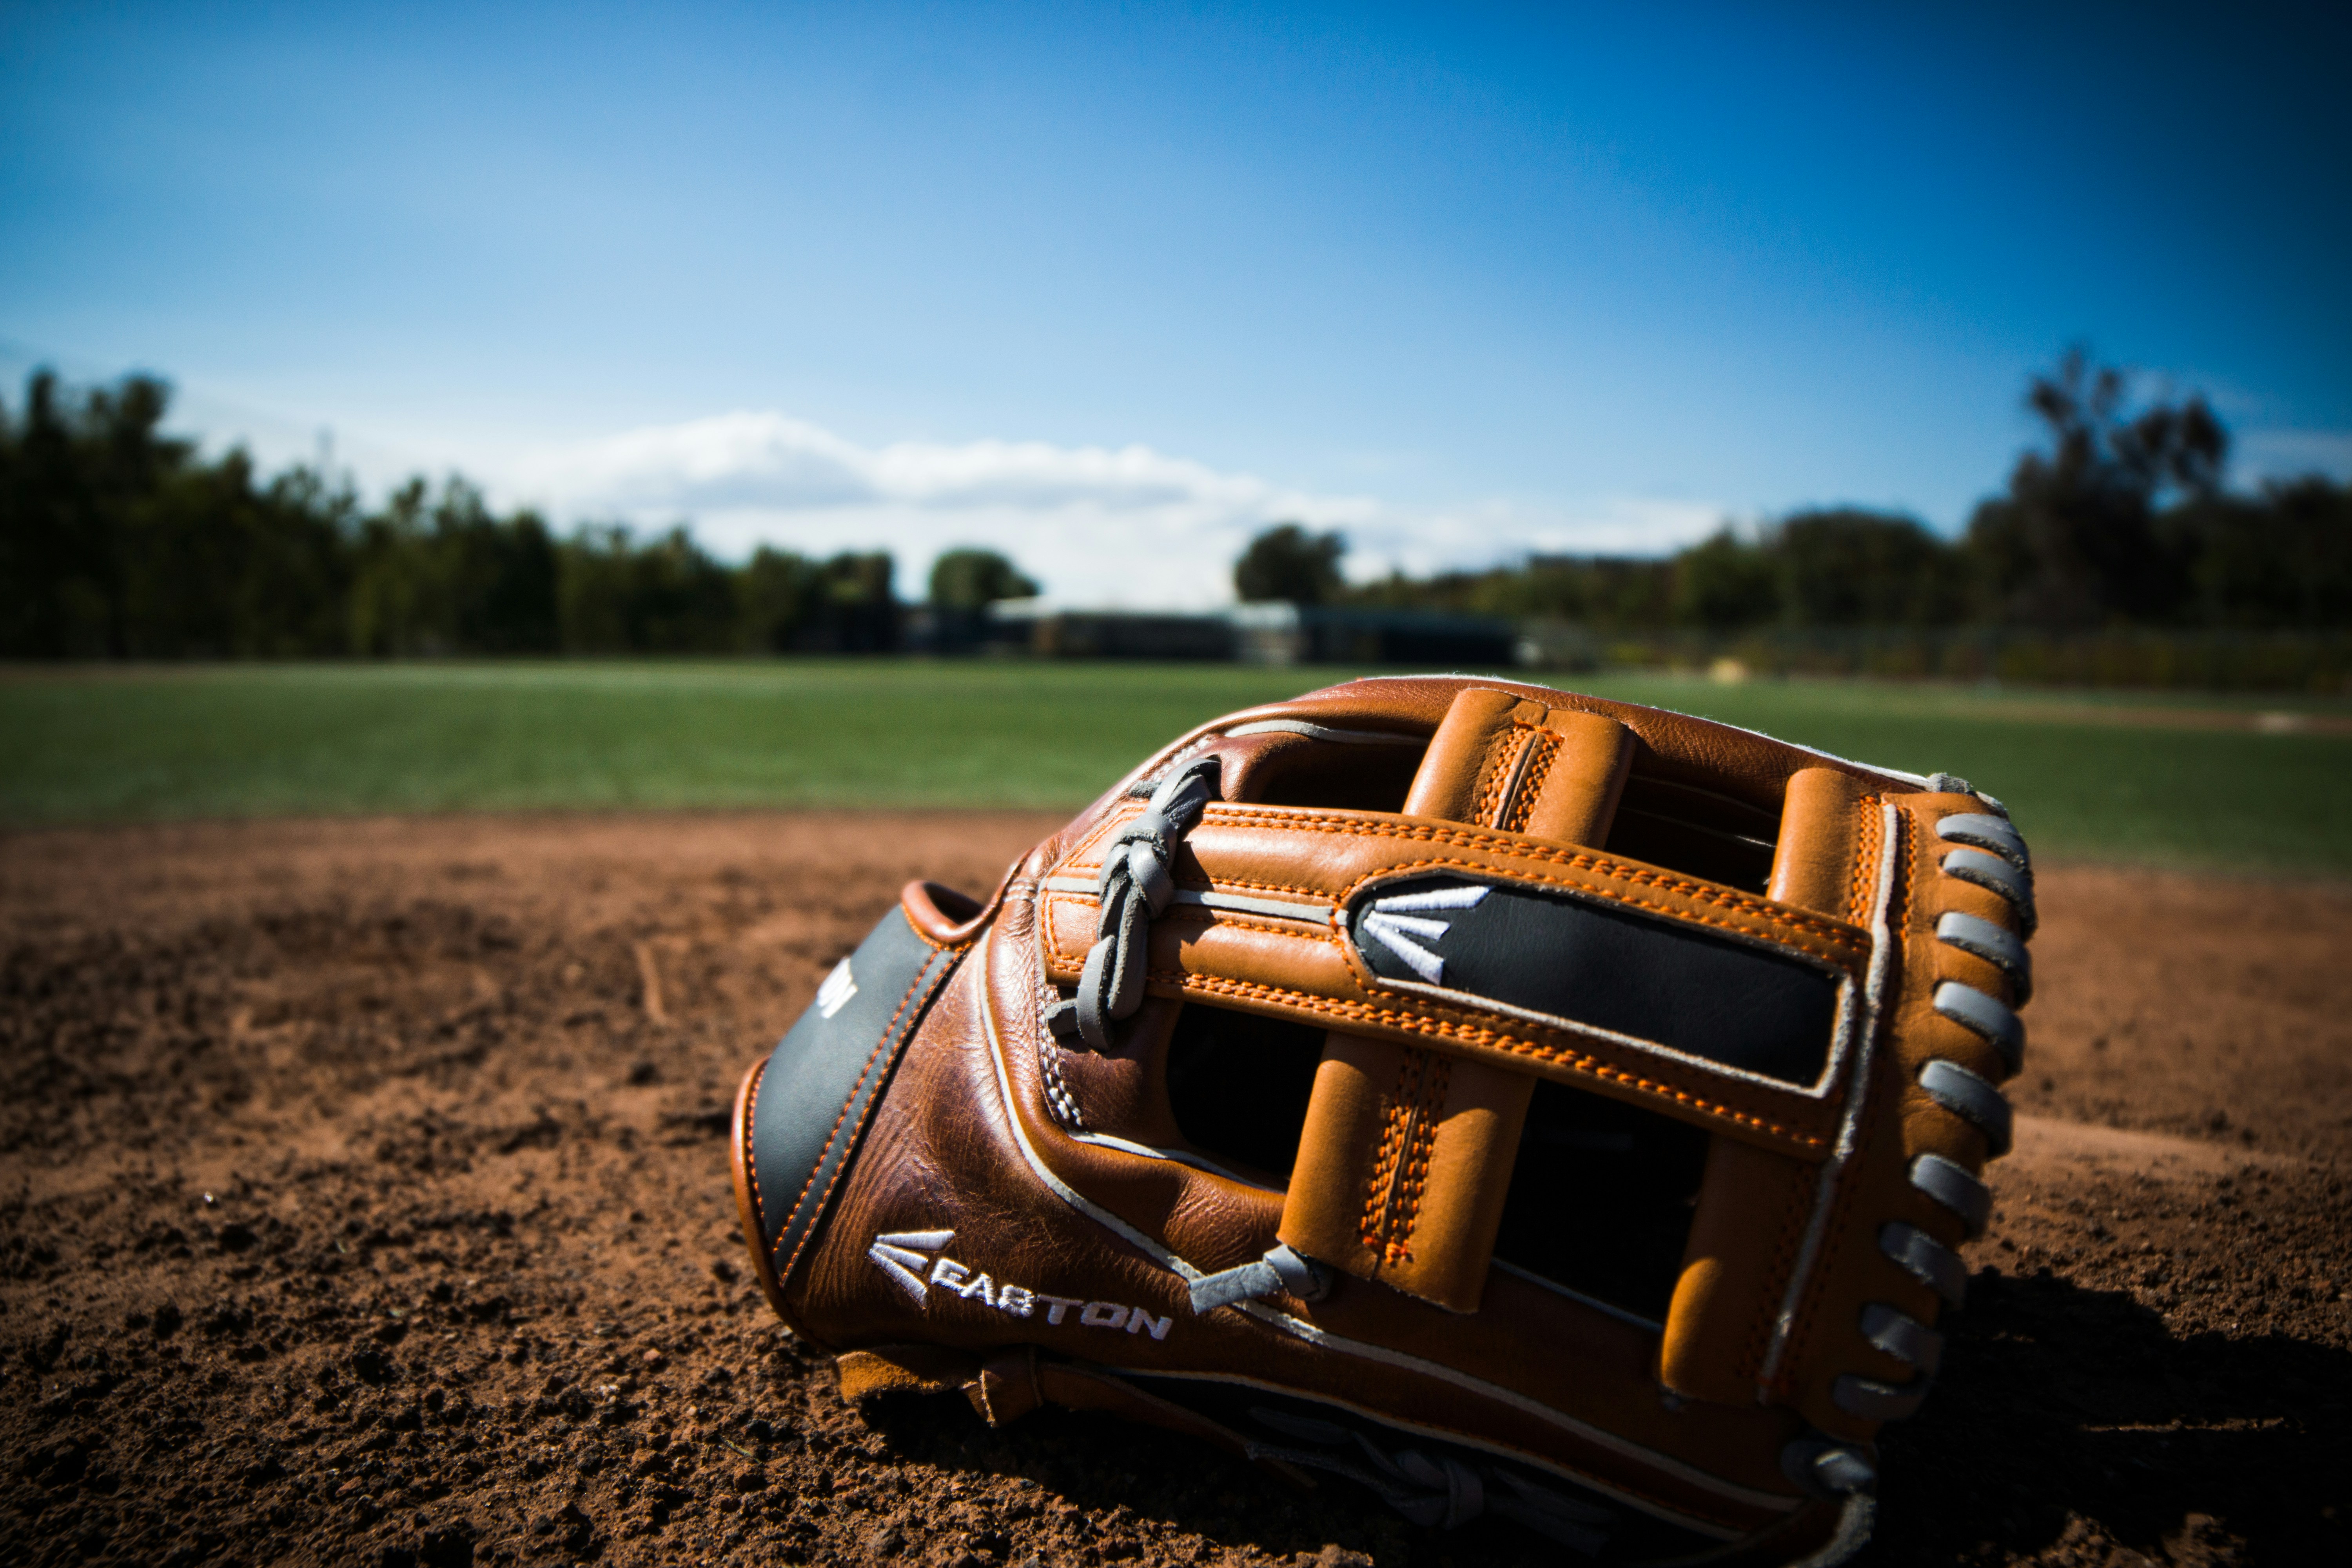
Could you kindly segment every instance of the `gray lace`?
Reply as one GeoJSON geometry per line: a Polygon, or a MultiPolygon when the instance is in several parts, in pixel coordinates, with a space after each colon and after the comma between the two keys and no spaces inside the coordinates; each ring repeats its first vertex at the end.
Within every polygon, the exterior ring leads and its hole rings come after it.
{"type": "Polygon", "coordinates": [[[1142,1002],[1148,961],[1149,921],[1170,907],[1176,892],[1172,867],[1176,850],[1218,792],[1219,758],[1195,757],[1171,767],[1159,782],[1145,810],[1119,829],[1108,843],[1097,884],[1100,904],[1097,939],[1087,955],[1074,998],[1053,1003],[1045,1009],[1045,1022],[1056,1037],[1078,1036],[1095,1052],[1110,1049],[1110,1024],[1134,1015],[1142,1002]]]}
{"type": "MultiPolygon", "coordinates": [[[[1832,1386],[1832,1400],[1847,1413],[1877,1422],[1905,1419],[1916,1413],[1931,1387],[1944,1344],[1943,1336],[1886,1302],[1866,1303],[1858,1324],[1864,1340],[1885,1354],[1916,1369],[1916,1376],[1900,1384],[1852,1373],[1839,1375],[1832,1386]]],[[[1942,875],[1998,894],[2016,910],[2020,931],[2030,936],[2034,925],[2032,863],[2025,842],[2004,815],[1963,813],[1938,819],[1936,836],[1954,847],[1942,860],[1942,875]]],[[[1983,1132],[1989,1156],[2006,1151],[2012,1136],[2012,1110],[1993,1082],[1959,1062],[1938,1057],[1925,1062],[1916,1079],[1927,1096],[1983,1132]]],[[[2011,1004],[1969,984],[1940,981],[1930,998],[1933,1010],[1994,1046],[2011,1075],[2021,1068],[2026,1039],[2024,1025],[2011,1004]]],[[[1891,1221],[1878,1234],[1881,1252],[1957,1309],[1963,1302],[1969,1270],[1959,1255],[1915,1226],[1891,1221]]],[[[2031,960],[2024,942],[2000,924],[1957,911],[1945,911],[1936,928],[1937,941],[1985,961],[2004,973],[2020,1005],[2031,994],[2031,960]]],[[[1927,1152],[1910,1162],[1910,1185],[1957,1215],[1969,1237],[1982,1234],[1993,1206],[1990,1190],[1977,1175],[1953,1160],[1927,1152]]],[[[1939,773],[1929,780],[1929,788],[1968,794],[1965,781],[1939,773]]],[[[1833,1458],[1846,1451],[1833,1447],[1822,1451],[1833,1458]]]]}

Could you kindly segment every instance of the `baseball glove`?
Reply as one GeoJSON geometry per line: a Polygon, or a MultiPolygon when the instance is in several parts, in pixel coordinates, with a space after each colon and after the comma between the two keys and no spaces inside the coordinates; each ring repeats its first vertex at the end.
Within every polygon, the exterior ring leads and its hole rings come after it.
{"type": "Polygon", "coordinates": [[[1114,1412],[1202,1436],[1289,1478],[1347,1477],[1424,1526],[1498,1515],[1601,1561],[1839,1562],[1867,1538],[1878,1427],[1919,1407],[1968,1274],[1955,1248],[1988,1218],[1982,1164],[2008,1145],[2011,1112],[1995,1085],[2019,1069],[2034,903],[2027,850],[1999,803],[1958,780],[1859,765],[1721,724],[1530,686],[1418,677],[1359,680],[1216,721],[1171,743],[1016,865],[986,903],[920,882],[824,981],[810,1009],[741,1084],[733,1134],[736,1193],[758,1275],[773,1307],[804,1338],[836,1352],[843,1394],[961,1389],[992,1424],[1048,1403],[1114,1412]]]}

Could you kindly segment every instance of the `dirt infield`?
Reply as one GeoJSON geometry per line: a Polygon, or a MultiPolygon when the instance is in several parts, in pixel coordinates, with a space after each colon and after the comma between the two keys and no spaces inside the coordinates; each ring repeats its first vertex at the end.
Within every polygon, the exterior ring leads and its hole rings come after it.
{"type": "MultiPolygon", "coordinates": [[[[866,1561],[945,1564],[1508,1562],[1509,1536],[1420,1534],[1339,1488],[1293,1494],[1181,1439],[1046,1411],[994,1432],[952,1398],[892,1407],[869,1426],[836,1402],[828,1367],[778,1328],[741,1268],[720,1130],[733,1083],[911,874],[981,888],[1052,822],[1033,816],[799,816],[291,823],[36,833],[0,847],[0,1562],[489,1563],[866,1561]]],[[[1936,1399],[1886,1440],[1880,1563],[2352,1563],[2352,890],[2063,867],[2045,871],[2031,1072],[2016,1089],[2024,1121],[1936,1399]]]]}

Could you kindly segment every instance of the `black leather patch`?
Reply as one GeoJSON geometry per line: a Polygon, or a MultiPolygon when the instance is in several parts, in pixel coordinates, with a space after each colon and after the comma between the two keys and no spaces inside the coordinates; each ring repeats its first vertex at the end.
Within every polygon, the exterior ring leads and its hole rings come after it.
{"type": "Polygon", "coordinates": [[[912,1033],[961,953],[934,947],[919,937],[895,906],[848,959],[845,982],[837,970],[772,1054],[754,1091],[750,1156],[764,1241],[782,1281],[824,1211],[839,1177],[854,1156],[875,1103],[912,1033]]]}
{"type": "Polygon", "coordinates": [[[1657,1044],[1682,1053],[1792,1084],[1811,1085],[1822,1076],[1832,1042],[1839,1000],[1835,977],[1809,963],[1635,911],[1517,886],[1439,875],[1382,884],[1355,901],[1349,919],[1360,955],[1374,973],[1387,980],[1431,985],[1657,1044]]]}

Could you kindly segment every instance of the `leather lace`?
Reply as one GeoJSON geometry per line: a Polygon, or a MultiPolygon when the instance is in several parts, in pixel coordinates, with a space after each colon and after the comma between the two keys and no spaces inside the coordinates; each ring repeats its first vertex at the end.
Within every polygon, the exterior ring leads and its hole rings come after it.
{"type": "Polygon", "coordinates": [[[1045,1021],[1057,1037],[1077,1036],[1091,1050],[1110,1050],[1110,1026],[1139,1010],[1144,993],[1150,921],[1171,906],[1176,892],[1172,866],[1176,851],[1218,792],[1219,758],[1195,757],[1169,769],[1153,791],[1146,809],[1116,831],[1108,846],[1097,885],[1100,904],[1097,940],[1089,950],[1074,997],[1048,1005],[1045,1021]]]}

